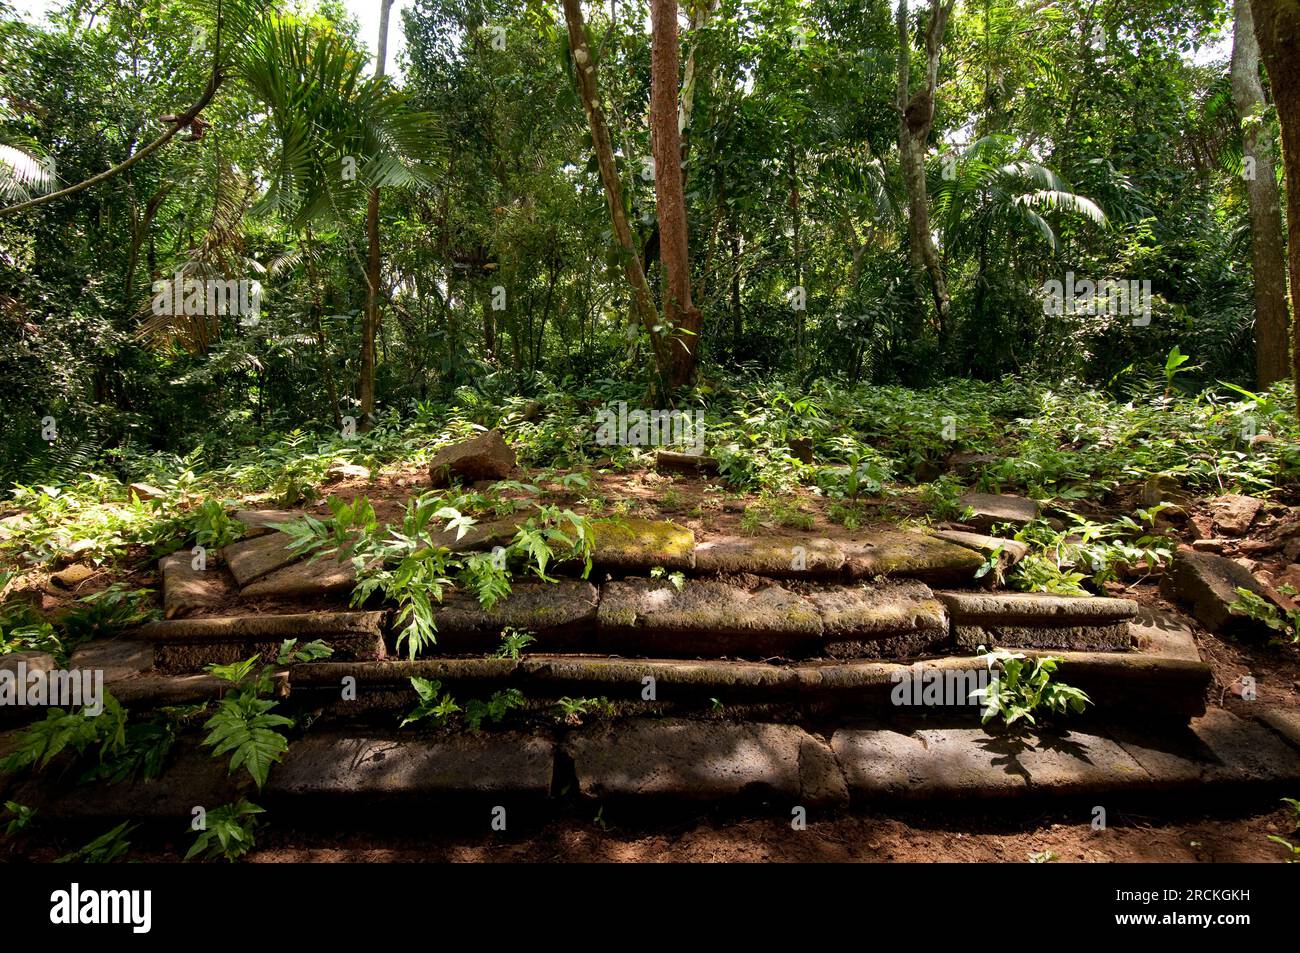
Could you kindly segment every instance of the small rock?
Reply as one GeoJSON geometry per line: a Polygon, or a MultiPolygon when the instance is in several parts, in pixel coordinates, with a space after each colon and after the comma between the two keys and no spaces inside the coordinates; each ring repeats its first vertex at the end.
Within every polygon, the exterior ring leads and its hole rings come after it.
{"type": "Polygon", "coordinates": [[[72,589],[95,575],[96,571],[82,564],[75,563],[51,575],[51,581],[57,586],[64,589],[72,589]]]}
{"type": "Polygon", "coordinates": [[[996,524],[1008,523],[1017,526],[1026,524],[1038,518],[1039,514],[1039,506],[1035,501],[1021,496],[1005,494],[992,494],[971,492],[964,495],[958,500],[959,506],[972,510],[972,515],[963,519],[964,523],[986,533],[996,524]]]}
{"type": "Polygon", "coordinates": [[[1208,629],[1216,633],[1267,637],[1272,633],[1266,626],[1229,607],[1240,598],[1236,588],[1245,588],[1264,598],[1269,598],[1268,591],[1247,569],[1231,559],[1213,554],[1181,550],[1176,555],[1161,582],[1161,591],[1166,597],[1189,607],[1193,615],[1208,629]]]}
{"type": "Polygon", "coordinates": [[[1242,536],[1248,531],[1263,504],[1259,499],[1238,494],[1229,494],[1209,501],[1213,516],[1214,525],[1217,531],[1228,536],[1242,536]]]}
{"type": "Polygon", "coordinates": [[[1255,560],[1244,557],[1237,557],[1234,561],[1253,574],[1259,568],[1259,563],[1255,560]]]}
{"type": "Polygon", "coordinates": [[[327,472],[327,476],[336,479],[344,479],[357,478],[369,480],[371,477],[371,471],[367,468],[363,466],[355,464],[341,464],[331,467],[327,472]]]}
{"type": "Polygon", "coordinates": [[[506,444],[499,431],[493,430],[480,436],[444,447],[436,453],[430,463],[429,468],[432,485],[436,488],[448,486],[454,476],[469,481],[488,479],[503,479],[513,471],[517,464],[516,453],[506,444]]]}
{"type": "Polygon", "coordinates": [[[1195,540],[1191,543],[1193,550],[1200,552],[1206,552],[1216,554],[1222,554],[1226,543],[1223,539],[1212,538],[1195,540]]]}
{"type": "Polygon", "coordinates": [[[131,493],[141,500],[156,500],[165,498],[166,494],[165,492],[151,485],[141,482],[130,484],[129,489],[131,493]]]}

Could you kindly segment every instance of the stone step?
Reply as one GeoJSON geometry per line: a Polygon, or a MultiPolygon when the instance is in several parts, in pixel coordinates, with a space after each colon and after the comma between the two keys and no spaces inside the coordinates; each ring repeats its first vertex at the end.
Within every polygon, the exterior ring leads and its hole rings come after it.
{"type": "MultiPolygon", "coordinates": [[[[1024,544],[962,531],[914,531],[885,526],[862,530],[849,539],[831,539],[806,534],[768,533],[758,536],[723,536],[700,539],[690,529],[665,521],[625,519],[592,521],[596,577],[648,575],[653,570],[691,573],[704,577],[744,573],[781,580],[853,581],[878,578],[913,579],[937,585],[975,586],[991,584],[994,575],[975,576],[989,555],[999,546],[1004,567],[1024,556],[1024,544]]],[[[195,570],[189,553],[179,553],[162,560],[165,608],[168,619],[227,604],[236,596],[255,601],[290,602],[345,598],[356,584],[352,564],[332,558],[309,559],[289,551],[289,538],[270,527],[304,515],[286,511],[237,511],[236,516],[246,525],[246,537],[221,549],[222,568],[213,553],[206,570],[195,570]]],[[[462,535],[447,531],[432,540],[454,552],[482,551],[511,542],[526,514],[515,515],[474,525],[462,535]]],[[[575,565],[560,565],[556,570],[576,574],[575,565]]]]}
{"type": "Polygon", "coordinates": [[[364,612],[316,612],[277,614],[266,613],[221,617],[165,620],[148,623],[133,631],[133,638],[153,645],[155,667],[166,673],[199,671],[209,663],[227,664],[257,654],[272,660],[285,639],[296,638],[302,643],[322,638],[342,658],[377,659],[385,657],[384,629],[387,613],[380,611],[364,612]]]}
{"type": "MultiPolygon", "coordinates": [[[[289,693],[296,703],[344,719],[407,711],[414,702],[408,680],[413,676],[439,680],[458,697],[485,697],[503,688],[518,688],[527,698],[604,697],[622,706],[667,711],[707,710],[717,702],[730,706],[791,706],[807,712],[874,714],[903,720],[928,718],[935,710],[923,695],[907,696],[899,686],[944,682],[963,687],[987,667],[985,662],[966,653],[916,662],[818,660],[787,664],[717,660],[632,659],[530,652],[516,660],[496,658],[454,658],[392,659],[368,662],[328,661],[296,665],[288,671],[289,693]],[[355,686],[355,700],[343,701],[340,690],[345,683],[355,686]],[[652,686],[654,705],[642,706],[652,686]]],[[[1148,638],[1143,627],[1132,623],[1132,639],[1144,647],[1123,653],[1022,650],[1026,656],[1049,654],[1061,660],[1056,678],[1086,691],[1096,704],[1082,718],[1102,717],[1114,713],[1179,721],[1202,713],[1212,676],[1209,667],[1200,661],[1189,630],[1162,632],[1159,639],[1148,638]]],[[[957,696],[964,699],[970,689],[960,689],[957,696]]]]}
{"type": "Polygon", "coordinates": [[[190,819],[195,806],[213,807],[244,796],[253,798],[292,825],[309,816],[327,817],[337,830],[382,826],[404,808],[424,813],[435,805],[459,806],[484,828],[518,808],[562,810],[573,802],[632,807],[757,807],[795,818],[801,807],[808,818],[899,803],[1082,798],[1118,811],[1137,797],[1177,797],[1180,804],[1205,796],[1273,798],[1300,785],[1300,752],[1260,723],[1217,709],[1183,727],[1148,730],[1100,725],[1084,730],[1035,730],[1012,736],[952,722],[901,730],[880,725],[846,726],[817,730],[803,725],[726,719],[640,718],[568,728],[474,732],[345,732],[317,728],[294,740],[262,792],[253,792],[243,773],[232,774],[189,739],[181,740],[160,780],[76,787],[72,771],[35,778],[0,779],[0,794],[55,818],[190,819]]]}
{"type": "MultiPolygon", "coordinates": [[[[1014,593],[935,592],[919,581],[879,579],[850,585],[803,582],[780,583],[756,576],[732,576],[704,579],[614,578],[597,586],[582,580],[519,583],[489,610],[470,593],[450,589],[433,610],[437,641],[424,654],[488,653],[496,650],[506,627],[533,633],[536,651],[693,658],[912,658],[997,647],[1127,651],[1132,642],[1129,626],[1138,606],[1127,600],[1014,593]]],[[[315,612],[169,620],[144,627],[142,637],[167,644],[172,651],[158,663],[179,672],[186,658],[198,665],[214,659],[183,647],[219,643],[263,650],[277,637],[322,638],[328,641],[354,633],[356,619],[384,620],[384,613],[315,612]]],[[[377,648],[352,641],[335,647],[346,657],[382,657],[377,648]]],[[[388,633],[388,650],[396,651],[394,633],[388,633]]]]}

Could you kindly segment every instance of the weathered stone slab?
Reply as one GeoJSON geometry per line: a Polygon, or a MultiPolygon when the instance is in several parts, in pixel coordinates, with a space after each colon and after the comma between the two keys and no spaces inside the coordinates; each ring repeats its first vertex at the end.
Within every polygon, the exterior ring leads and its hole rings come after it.
{"type": "Polygon", "coordinates": [[[18,651],[0,655],[0,671],[6,671],[17,674],[20,668],[28,674],[37,673],[47,673],[53,671],[56,667],[56,662],[52,654],[36,651],[18,651]]]}
{"type": "Polygon", "coordinates": [[[70,668],[103,672],[105,682],[109,684],[136,676],[153,668],[154,662],[154,645],[146,641],[123,638],[93,640],[79,648],[71,655],[70,668]]]}
{"type": "Polygon", "coordinates": [[[996,551],[1000,551],[1000,563],[1005,568],[1017,563],[1028,554],[1029,548],[1027,544],[1014,539],[990,536],[972,532],[946,529],[932,531],[932,535],[949,542],[974,550],[987,558],[996,551]]]}
{"type": "Polygon", "coordinates": [[[656,470],[663,472],[672,472],[688,474],[699,474],[714,475],[719,472],[719,465],[717,461],[707,454],[702,454],[672,451],[668,450],[659,450],[656,455],[656,470]]]}
{"type": "Polygon", "coordinates": [[[233,543],[222,550],[222,556],[236,582],[241,588],[282,567],[298,561],[304,557],[290,552],[288,548],[291,542],[290,537],[280,532],[277,532],[233,543]]]}
{"type": "Polygon", "coordinates": [[[706,803],[726,799],[754,799],[778,803],[785,807],[840,807],[849,800],[843,778],[828,745],[796,726],[759,723],[730,723],[674,719],[652,720],[634,719],[602,729],[589,729],[573,733],[562,746],[574,762],[580,796],[591,799],[620,798],[649,798],[706,803]]]}
{"type": "Polygon", "coordinates": [[[160,562],[160,569],[163,579],[163,595],[164,617],[168,619],[185,615],[191,612],[220,606],[234,593],[220,567],[210,566],[202,570],[194,568],[192,555],[186,549],[163,558],[160,562]]]}
{"type": "Polygon", "coordinates": [[[701,573],[748,573],[779,578],[814,578],[839,576],[845,564],[845,553],[836,542],[825,538],[776,536],[754,537],[727,536],[705,540],[695,545],[695,570],[701,573]]]}
{"type": "Polygon", "coordinates": [[[1200,718],[1194,720],[1191,726],[1198,739],[1209,749],[1222,767],[1215,767],[1207,773],[1211,779],[1218,780],[1226,773],[1228,781],[1244,776],[1248,780],[1300,782],[1300,754],[1268,727],[1238,717],[1223,709],[1211,708],[1200,718]]]}
{"type": "Polygon", "coordinates": [[[973,651],[981,647],[1062,649],[1080,651],[1125,651],[1131,648],[1132,637],[1128,623],[1121,622],[1108,625],[1070,625],[1062,626],[1032,625],[1022,626],[987,623],[980,625],[954,624],[953,635],[955,644],[962,649],[973,651]]]}
{"type": "Polygon", "coordinates": [[[1188,607],[1193,615],[1208,629],[1219,634],[1268,639],[1272,633],[1266,626],[1228,607],[1240,598],[1235,590],[1239,587],[1247,589],[1264,598],[1269,598],[1262,584],[1245,568],[1233,560],[1213,554],[1179,550],[1164,574],[1160,587],[1165,596],[1188,607]]]}
{"type": "Polygon", "coordinates": [[[50,773],[31,778],[16,785],[8,795],[15,801],[38,809],[42,816],[53,819],[128,818],[134,821],[146,819],[191,819],[194,807],[201,806],[208,809],[238,800],[242,795],[255,799],[252,781],[244,770],[231,774],[228,770],[228,758],[212,758],[210,750],[201,748],[191,740],[180,740],[169,759],[167,768],[159,778],[146,782],[76,785],[51,783],[50,773]]]}
{"type": "Polygon", "coordinates": [[[550,795],[554,766],[554,743],[548,738],[514,732],[464,732],[434,736],[364,737],[345,735],[308,735],[293,744],[280,765],[272,771],[267,788],[269,797],[291,799],[324,799],[343,806],[356,799],[381,802],[444,797],[485,795],[545,798],[550,795]]]}
{"type": "Polygon", "coordinates": [[[456,478],[471,482],[484,479],[498,480],[506,478],[515,469],[517,462],[515,453],[505,442],[499,431],[492,430],[480,436],[458,442],[442,448],[436,452],[429,465],[432,487],[446,487],[456,478]]]}
{"type": "Polygon", "coordinates": [[[973,550],[921,533],[890,529],[872,530],[850,543],[844,544],[849,575],[856,579],[885,575],[915,578],[926,582],[954,584],[973,581],[975,572],[985,563],[983,557],[973,550]]]}
{"type": "Polygon", "coordinates": [[[296,638],[303,642],[320,639],[328,643],[338,656],[371,659],[384,658],[383,626],[385,612],[371,612],[316,612],[285,614],[258,614],[228,617],[179,619],[148,623],[136,630],[135,637],[154,644],[156,667],[163,672],[196,671],[211,663],[225,664],[248,657],[254,652],[273,660],[283,639],[296,638]]]}
{"type": "Polygon", "coordinates": [[[1165,657],[1186,659],[1199,662],[1200,657],[1192,630],[1171,614],[1152,610],[1146,607],[1139,607],[1138,615],[1130,624],[1130,633],[1136,650],[1165,657]]]}
{"type": "Polygon", "coordinates": [[[1214,762],[1213,755],[1188,727],[1152,732],[1146,724],[1125,724],[1109,727],[1108,734],[1149,776],[1148,786],[1155,789],[1178,789],[1200,784],[1205,778],[1207,770],[1214,762]]]}
{"type": "Polygon", "coordinates": [[[235,512],[234,519],[244,525],[243,537],[245,540],[275,532],[273,525],[290,523],[302,518],[305,514],[301,511],[270,509],[257,509],[253,510],[239,510],[235,512]]]}
{"type": "Polygon", "coordinates": [[[520,583],[513,586],[511,593],[488,610],[484,609],[474,593],[450,590],[445,596],[443,603],[434,607],[438,650],[445,652],[490,651],[499,647],[502,631],[507,627],[530,631],[538,638],[538,648],[576,648],[590,640],[590,633],[596,621],[598,594],[595,586],[585,580],[561,580],[551,583],[520,583]]]}
{"type": "Polygon", "coordinates": [[[247,599],[259,598],[289,600],[314,598],[351,592],[357,581],[357,575],[350,559],[341,561],[334,555],[313,560],[307,559],[285,566],[266,575],[244,587],[240,593],[247,599]]]}
{"type": "Polygon", "coordinates": [[[637,654],[766,656],[790,653],[805,654],[817,651],[822,633],[821,617],[810,602],[775,583],[748,589],[718,581],[687,579],[681,590],[664,580],[628,579],[603,584],[598,608],[599,642],[602,649],[637,654]]]}
{"type": "Polygon", "coordinates": [[[939,591],[934,594],[946,607],[955,624],[1003,623],[1013,625],[1106,625],[1130,621],[1137,616],[1138,604],[1130,600],[1102,597],[1088,597],[1062,596],[1044,593],[939,591]]]}
{"type": "Polygon", "coordinates": [[[856,587],[838,587],[810,592],[807,596],[822,618],[825,654],[837,658],[855,658],[906,657],[942,651],[950,645],[950,638],[946,610],[926,585],[915,581],[888,582],[879,581],[856,587]]]}
{"type": "Polygon", "coordinates": [[[618,572],[647,572],[655,566],[670,570],[681,570],[694,568],[695,537],[693,531],[670,522],[629,518],[617,520],[597,520],[592,522],[593,542],[593,562],[603,570],[618,572]]]}
{"type": "Polygon", "coordinates": [[[1267,726],[1294,748],[1300,751],[1300,709],[1275,706],[1266,706],[1258,709],[1255,714],[1258,720],[1267,726]]]}
{"type": "Polygon", "coordinates": [[[910,734],[884,730],[837,730],[830,745],[843,771],[853,800],[874,798],[943,799],[1008,797],[1027,793],[1029,773],[1014,758],[1015,747],[976,728],[921,729],[910,734]]]}
{"type": "Polygon", "coordinates": [[[1100,793],[1116,790],[1131,790],[1152,786],[1152,777],[1120,744],[1106,737],[1071,731],[1061,735],[1040,732],[1031,736],[1032,744],[1012,756],[1028,774],[1031,792],[1067,796],[1100,793]]]}
{"type": "Polygon", "coordinates": [[[443,531],[433,535],[432,544],[444,547],[454,553],[470,552],[490,549],[495,546],[507,546],[512,542],[519,528],[527,519],[527,514],[519,513],[497,520],[474,524],[467,529],[464,534],[458,537],[456,531],[443,531]]]}
{"type": "Polygon", "coordinates": [[[998,524],[1023,525],[1039,518],[1039,505],[1033,500],[1020,496],[1005,494],[993,494],[972,492],[963,495],[958,502],[958,506],[971,509],[972,515],[962,518],[962,522],[985,533],[998,524]]]}

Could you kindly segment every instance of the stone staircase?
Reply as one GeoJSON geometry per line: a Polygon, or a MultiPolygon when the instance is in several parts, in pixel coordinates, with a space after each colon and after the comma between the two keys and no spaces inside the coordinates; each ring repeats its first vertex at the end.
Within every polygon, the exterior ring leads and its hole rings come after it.
{"type": "MultiPolygon", "coordinates": [[[[349,609],[352,567],[332,560],[295,560],[270,526],[296,513],[238,513],[251,532],[198,572],[186,557],[162,560],[166,618],[112,642],[90,644],[72,662],[104,668],[111,691],[134,711],[214,699],[226,686],[202,670],[206,664],[274,654],[284,638],[324,639],[335,651],[329,660],[292,665],[276,677],[280,709],[307,725],[256,800],[309,813],[350,803],[420,808],[435,800],[539,806],[599,801],[712,803],[722,801],[826,809],[913,798],[977,798],[1261,790],[1271,796],[1300,784],[1300,723],[1283,711],[1254,721],[1204,706],[1211,675],[1188,628],[1126,600],[1008,593],[990,587],[996,573],[975,574],[995,552],[1006,564],[1025,556],[1022,545],[962,529],[923,531],[883,527],[836,539],[799,535],[702,538],[675,524],[634,520],[598,524],[592,578],[523,583],[489,612],[470,595],[451,592],[436,611],[437,645],[415,661],[397,654],[390,613],[382,606],[349,609]],[[1087,691],[1095,704],[1066,731],[1013,737],[984,731],[966,695],[987,664],[974,654],[980,645],[1060,658],[1056,679],[1087,691]],[[435,679],[459,701],[517,688],[527,702],[500,727],[480,731],[395,728],[416,701],[410,678],[435,679]],[[518,659],[493,657],[505,627],[530,631],[537,639],[518,659]],[[557,713],[560,699],[601,699],[601,712],[566,719],[557,713]],[[935,684],[957,687],[933,700],[903,689],[935,684]],[[659,569],[685,574],[677,581],[650,575],[659,569]]],[[[218,805],[249,791],[198,748],[181,746],[174,768],[160,781],[80,795],[27,782],[21,793],[56,814],[186,816],[194,804],[218,805]]],[[[508,543],[517,522],[505,519],[441,541],[464,552],[508,543]]]]}

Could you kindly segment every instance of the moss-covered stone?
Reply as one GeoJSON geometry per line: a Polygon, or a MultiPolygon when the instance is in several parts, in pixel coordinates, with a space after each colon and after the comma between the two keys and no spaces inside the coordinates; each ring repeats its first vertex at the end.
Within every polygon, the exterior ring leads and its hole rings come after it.
{"type": "Polygon", "coordinates": [[[617,572],[646,572],[656,566],[671,570],[682,570],[694,568],[695,537],[693,531],[670,522],[630,518],[593,521],[593,562],[602,569],[617,572]]]}
{"type": "Polygon", "coordinates": [[[695,546],[695,569],[702,573],[750,573],[778,578],[817,578],[838,576],[844,567],[845,556],[841,547],[832,540],[816,537],[778,536],[744,537],[728,536],[702,541],[695,546]]]}
{"type": "Polygon", "coordinates": [[[845,546],[849,575],[854,578],[867,578],[886,575],[913,578],[935,583],[956,584],[973,582],[976,571],[984,564],[984,557],[974,550],[921,533],[892,529],[870,530],[845,546]]]}
{"type": "Polygon", "coordinates": [[[775,583],[751,589],[712,580],[687,580],[680,590],[667,580],[629,579],[603,584],[598,615],[600,647],[606,650],[648,655],[734,655],[744,657],[806,654],[815,651],[822,629],[821,619],[811,602],[775,583]]]}

